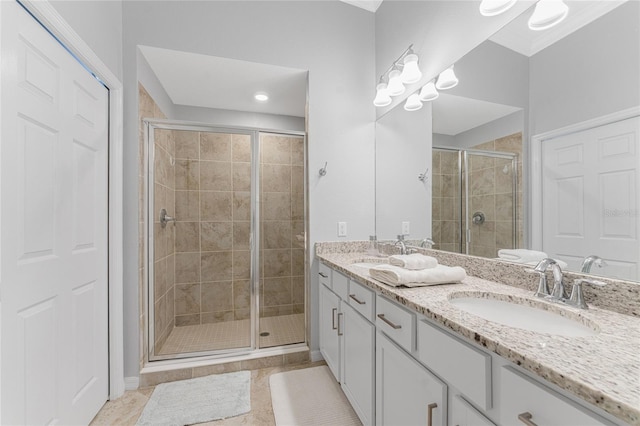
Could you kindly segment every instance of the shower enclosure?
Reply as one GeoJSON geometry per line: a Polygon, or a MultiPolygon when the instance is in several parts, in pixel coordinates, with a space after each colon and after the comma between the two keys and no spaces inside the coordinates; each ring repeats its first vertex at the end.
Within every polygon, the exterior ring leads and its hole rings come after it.
{"type": "Polygon", "coordinates": [[[516,248],[518,244],[518,234],[517,207],[521,192],[518,188],[518,159],[516,154],[501,152],[433,147],[432,164],[433,175],[432,220],[433,238],[438,249],[484,257],[497,257],[497,250],[504,248],[516,248]]]}
{"type": "Polygon", "coordinates": [[[224,128],[162,120],[145,120],[147,145],[148,243],[148,326],[149,360],[156,360],[207,355],[222,355],[244,353],[269,347],[304,343],[306,338],[306,303],[305,140],[303,134],[266,132],[253,129],[224,128]]]}

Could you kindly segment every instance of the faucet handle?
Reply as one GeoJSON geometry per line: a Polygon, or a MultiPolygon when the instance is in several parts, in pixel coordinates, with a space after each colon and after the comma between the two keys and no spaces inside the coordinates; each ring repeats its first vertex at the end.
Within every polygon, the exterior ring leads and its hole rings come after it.
{"type": "Polygon", "coordinates": [[[544,271],[540,271],[535,269],[528,268],[524,270],[529,273],[533,273],[539,275],[539,281],[538,288],[534,294],[534,296],[541,297],[545,297],[550,295],[550,291],[547,282],[546,275],[544,271]]]}
{"type": "Polygon", "coordinates": [[[397,240],[400,241],[404,241],[404,236],[403,234],[399,234],[398,236],[397,234],[397,240]]]}
{"type": "Polygon", "coordinates": [[[606,283],[601,281],[588,278],[581,278],[579,279],[575,279],[573,285],[571,294],[567,304],[577,307],[581,309],[588,309],[588,306],[584,300],[582,286],[583,283],[601,287],[607,285],[606,283]]]}

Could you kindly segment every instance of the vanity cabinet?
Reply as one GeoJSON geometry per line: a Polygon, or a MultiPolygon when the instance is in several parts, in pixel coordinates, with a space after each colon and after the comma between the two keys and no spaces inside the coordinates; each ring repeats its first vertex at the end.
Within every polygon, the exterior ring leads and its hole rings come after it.
{"type": "Polygon", "coordinates": [[[495,424],[476,409],[460,395],[455,395],[451,400],[451,413],[450,424],[457,426],[495,426],[495,424]]]}
{"type": "Polygon", "coordinates": [[[375,325],[359,312],[371,311],[374,298],[373,292],[355,283],[351,283],[345,276],[335,271],[331,271],[331,288],[327,287],[327,282],[319,284],[319,323],[320,350],[328,365],[363,424],[370,425],[374,423],[375,355],[375,325]],[[350,291],[350,284],[354,284],[354,292],[350,291]]]}
{"type": "Polygon", "coordinates": [[[383,333],[378,330],[376,357],[376,425],[435,425],[442,426],[446,425],[447,414],[447,386],[413,358],[405,352],[383,333]]]}

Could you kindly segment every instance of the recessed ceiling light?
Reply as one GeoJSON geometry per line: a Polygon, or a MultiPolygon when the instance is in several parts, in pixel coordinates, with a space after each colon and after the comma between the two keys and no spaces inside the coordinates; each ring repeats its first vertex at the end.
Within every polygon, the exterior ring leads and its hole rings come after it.
{"type": "Polygon", "coordinates": [[[254,95],[254,97],[255,99],[260,102],[264,102],[268,101],[269,97],[266,93],[262,92],[259,92],[254,95]]]}

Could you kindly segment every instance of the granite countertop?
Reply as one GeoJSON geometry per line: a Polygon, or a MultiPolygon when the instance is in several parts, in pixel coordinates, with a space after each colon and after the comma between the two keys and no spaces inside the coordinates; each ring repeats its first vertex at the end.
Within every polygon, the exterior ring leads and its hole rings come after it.
{"type": "Polygon", "coordinates": [[[315,255],[324,263],[366,286],[371,288],[435,321],[458,334],[463,336],[569,392],[579,398],[604,410],[622,421],[632,424],[640,424],[640,318],[592,307],[584,310],[548,302],[533,297],[531,291],[470,276],[461,283],[414,288],[394,287],[382,283],[369,277],[368,268],[358,267],[351,264],[372,258],[365,253],[327,253],[315,255]],[[585,337],[568,337],[538,333],[506,326],[486,320],[463,311],[447,301],[455,293],[459,293],[476,296],[488,293],[497,294],[499,299],[534,305],[572,317],[586,325],[600,329],[597,335],[585,337]]]}

